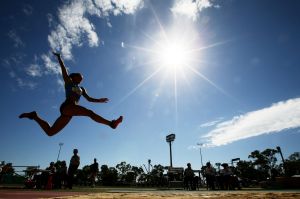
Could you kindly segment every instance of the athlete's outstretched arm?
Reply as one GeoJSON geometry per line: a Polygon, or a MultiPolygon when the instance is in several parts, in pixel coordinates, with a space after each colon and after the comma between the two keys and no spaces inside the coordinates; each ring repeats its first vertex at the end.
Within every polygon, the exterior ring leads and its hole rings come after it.
{"type": "Polygon", "coordinates": [[[71,80],[69,76],[68,72],[61,58],[61,57],[60,53],[56,53],[54,51],[53,53],[57,58],[59,62],[59,64],[61,68],[63,78],[65,82],[66,83],[71,81],[71,80]]]}
{"type": "Polygon", "coordinates": [[[82,91],[82,95],[90,102],[107,103],[109,100],[108,98],[102,98],[98,99],[90,97],[87,93],[85,89],[82,87],[81,86],[82,91]]]}

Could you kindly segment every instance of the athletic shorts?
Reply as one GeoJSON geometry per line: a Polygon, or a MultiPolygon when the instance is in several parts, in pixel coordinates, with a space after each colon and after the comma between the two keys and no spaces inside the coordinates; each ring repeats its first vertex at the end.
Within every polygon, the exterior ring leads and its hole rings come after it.
{"type": "Polygon", "coordinates": [[[74,104],[74,103],[68,100],[67,100],[63,102],[60,107],[60,111],[61,115],[65,115],[63,113],[63,111],[66,106],[72,104],[70,105],[74,104]]]}

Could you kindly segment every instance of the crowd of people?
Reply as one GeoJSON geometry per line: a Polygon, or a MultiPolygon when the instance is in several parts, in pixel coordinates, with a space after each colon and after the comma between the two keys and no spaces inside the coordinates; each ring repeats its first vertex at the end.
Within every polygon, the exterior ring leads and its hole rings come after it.
{"type": "MultiPolygon", "coordinates": [[[[59,164],[51,162],[47,168],[43,170],[37,169],[31,170],[29,173],[29,177],[25,183],[28,188],[49,189],[58,189],[65,188],[72,189],[74,181],[74,176],[80,164],[80,157],[78,154],[78,149],[73,149],[73,155],[70,160],[69,167],[67,167],[66,161],[60,161],[59,164]]],[[[94,162],[91,166],[90,164],[91,174],[90,178],[91,186],[95,186],[95,182],[97,175],[99,171],[99,166],[95,157],[94,162]]]]}
{"type": "MultiPolygon", "coordinates": [[[[193,170],[191,164],[187,162],[187,168],[183,170],[183,172],[180,178],[182,178],[184,188],[188,190],[195,190],[201,186],[206,186],[208,190],[213,190],[217,189],[228,190],[237,188],[241,188],[240,187],[237,177],[233,173],[233,172],[227,163],[220,164],[224,168],[217,170],[212,166],[210,162],[207,162],[205,166],[203,166],[201,170],[193,170]],[[195,175],[198,171],[200,175],[195,175]]],[[[32,170],[32,178],[28,178],[25,185],[29,188],[48,189],[60,189],[65,188],[72,189],[74,181],[74,176],[80,164],[80,157],[78,154],[78,149],[73,149],[73,155],[70,160],[69,167],[67,167],[66,161],[60,161],[60,165],[51,161],[49,165],[45,170],[32,170]]],[[[90,172],[89,181],[91,187],[95,187],[97,177],[99,173],[99,165],[95,157],[93,163],[89,166],[90,172]]]]}
{"type": "Polygon", "coordinates": [[[220,164],[223,168],[218,171],[212,166],[210,162],[206,162],[206,166],[203,166],[198,176],[195,175],[195,171],[192,168],[190,163],[187,164],[187,168],[184,171],[184,188],[190,190],[194,190],[199,187],[201,182],[206,185],[207,189],[210,190],[220,189],[225,190],[229,190],[237,188],[240,189],[240,184],[238,179],[234,174],[232,170],[227,163],[220,164]],[[202,174],[202,180],[201,178],[200,174],[201,176],[202,174]]]}

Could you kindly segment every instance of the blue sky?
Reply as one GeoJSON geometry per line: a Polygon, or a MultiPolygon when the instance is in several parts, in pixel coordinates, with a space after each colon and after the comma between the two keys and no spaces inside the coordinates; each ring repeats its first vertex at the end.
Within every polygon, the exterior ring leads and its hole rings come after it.
{"type": "Polygon", "coordinates": [[[176,139],[173,145],[173,166],[184,166],[190,161],[194,169],[201,166],[198,143],[202,143],[203,162],[227,162],[236,157],[246,160],[252,151],[281,146],[285,157],[300,150],[298,141],[300,137],[300,65],[300,4],[297,0],[283,1],[211,1],[207,0],[185,1],[132,0],[42,1],[1,1],[1,52],[0,56],[2,93],[1,102],[1,124],[0,159],[18,165],[39,165],[44,168],[52,161],[56,161],[60,142],[64,143],[59,159],[69,161],[73,149],[78,147],[82,166],[92,163],[94,156],[103,164],[114,166],[122,161],[138,166],[145,165],[150,158],[153,164],[169,165],[169,150],[164,137],[170,133],[176,133],[176,139]],[[45,119],[52,124],[59,115],[59,106],[64,100],[64,91],[58,66],[51,53],[52,49],[60,51],[70,72],[81,72],[85,78],[82,84],[92,97],[107,97],[111,100],[106,104],[92,104],[81,98],[80,103],[108,119],[113,119],[123,114],[125,120],[116,130],[97,124],[88,118],[76,117],[58,134],[52,137],[47,137],[35,122],[17,117],[20,113],[35,110],[45,119]]]}

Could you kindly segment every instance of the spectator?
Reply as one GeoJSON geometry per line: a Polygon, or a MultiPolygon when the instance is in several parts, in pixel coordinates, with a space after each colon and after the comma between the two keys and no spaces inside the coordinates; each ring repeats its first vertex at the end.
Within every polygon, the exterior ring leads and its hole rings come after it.
{"type": "Polygon", "coordinates": [[[57,183],[56,187],[61,190],[62,186],[66,187],[67,181],[67,170],[66,161],[62,161],[57,169],[56,178],[56,183],[57,183]]]}
{"type": "Polygon", "coordinates": [[[73,151],[73,155],[70,161],[69,167],[68,170],[68,188],[71,189],[72,189],[73,185],[74,177],[74,175],[78,168],[80,164],[80,157],[78,155],[78,149],[74,149],[73,151]]]}
{"type": "Polygon", "coordinates": [[[91,186],[94,187],[96,182],[96,178],[99,172],[99,166],[97,162],[97,160],[98,159],[94,158],[94,163],[90,166],[91,172],[91,186]]]}
{"type": "Polygon", "coordinates": [[[194,189],[194,185],[193,181],[194,177],[194,173],[191,167],[191,164],[189,163],[188,162],[187,167],[184,171],[184,184],[185,188],[189,189],[187,190],[192,190],[194,189]]]}
{"type": "Polygon", "coordinates": [[[220,172],[221,178],[221,188],[226,190],[230,189],[231,183],[231,178],[233,173],[232,172],[227,163],[223,163],[221,166],[223,167],[223,170],[222,168],[220,172]]]}
{"type": "Polygon", "coordinates": [[[208,162],[206,163],[205,174],[207,184],[207,188],[213,190],[215,190],[215,178],[216,170],[212,167],[210,162],[208,162]]]}
{"type": "Polygon", "coordinates": [[[46,169],[45,178],[46,180],[45,185],[45,189],[53,189],[54,181],[55,176],[56,168],[54,164],[54,162],[50,162],[49,168],[48,166],[46,169]]]}

